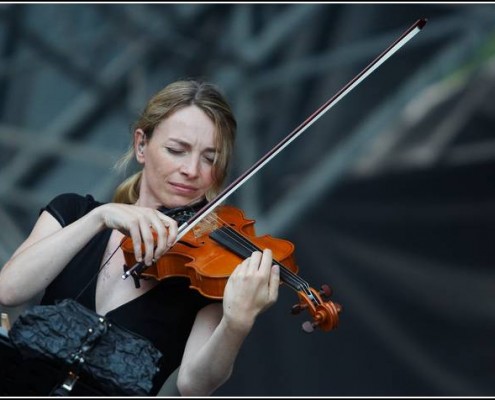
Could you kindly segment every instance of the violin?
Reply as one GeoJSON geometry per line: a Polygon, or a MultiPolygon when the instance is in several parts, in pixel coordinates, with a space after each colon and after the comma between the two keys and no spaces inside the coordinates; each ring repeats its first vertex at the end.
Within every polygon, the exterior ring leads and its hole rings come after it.
{"type": "MultiPolygon", "coordinates": [[[[317,327],[325,331],[337,328],[341,306],[326,299],[332,294],[328,285],[323,285],[322,290],[317,291],[296,274],[299,269],[295,260],[293,243],[284,239],[274,238],[270,235],[256,236],[254,224],[255,220],[245,218],[243,211],[230,205],[224,205],[219,207],[203,221],[187,233],[168,250],[165,254],[144,270],[139,272],[141,276],[160,280],[170,277],[179,276],[189,278],[190,287],[200,292],[203,296],[215,299],[222,299],[225,286],[229,277],[237,265],[254,251],[261,251],[267,248],[271,249],[273,254],[273,262],[279,266],[281,282],[296,291],[300,302],[292,307],[292,313],[297,314],[307,309],[314,320],[303,323],[303,331],[310,333],[317,327]]],[[[130,271],[129,265],[141,265],[135,260],[132,239],[125,236],[121,243],[126,263],[125,270],[130,271]]]]}
{"type": "Polygon", "coordinates": [[[229,276],[242,259],[250,256],[253,251],[272,248],[274,262],[280,267],[281,283],[286,284],[297,292],[300,301],[292,309],[293,315],[307,309],[314,320],[303,323],[303,329],[307,332],[312,332],[316,326],[325,331],[334,329],[337,325],[342,307],[330,301],[331,289],[326,285],[322,285],[321,290],[317,291],[297,275],[298,269],[294,259],[294,245],[288,241],[274,238],[268,235],[259,237],[255,235],[254,220],[246,219],[242,211],[231,206],[220,205],[228,197],[299,136],[308,128],[410,40],[424,28],[427,19],[419,19],[403,33],[386,49],[330,99],[322,105],[302,123],[213,199],[180,225],[176,242],[169,251],[150,267],[146,267],[143,263],[136,263],[131,238],[124,238],[121,245],[127,262],[123,279],[133,275],[137,286],[140,275],[152,277],[159,280],[174,276],[184,276],[190,279],[191,287],[208,297],[220,299],[229,276]],[[142,270],[149,268],[147,272],[142,270]]]}

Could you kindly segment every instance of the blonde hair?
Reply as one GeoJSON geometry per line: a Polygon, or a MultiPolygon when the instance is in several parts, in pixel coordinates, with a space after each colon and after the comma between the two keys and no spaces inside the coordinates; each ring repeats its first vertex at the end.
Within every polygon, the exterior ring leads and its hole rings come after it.
{"type": "MultiPolygon", "coordinates": [[[[194,105],[201,109],[211,120],[216,128],[216,144],[218,151],[213,164],[213,184],[206,194],[208,200],[214,198],[220,191],[225,179],[233,150],[237,124],[231,109],[225,98],[216,86],[210,83],[193,80],[180,80],[166,86],[152,97],[136,122],[133,127],[133,132],[137,129],[142,129],[147,139],[151,139],[156,126],[162,121],[170,116],[176,111],[190,105],[194,105]]],[[[113,197],[113,202],[132,204],[138,201],[142,170],[123,181],[117,188],[113,197]]],[[[134,158],[134,147],[132,142],[130,148],[116,164],[116,168],[121,169],[126,167],[134,158]]]]}

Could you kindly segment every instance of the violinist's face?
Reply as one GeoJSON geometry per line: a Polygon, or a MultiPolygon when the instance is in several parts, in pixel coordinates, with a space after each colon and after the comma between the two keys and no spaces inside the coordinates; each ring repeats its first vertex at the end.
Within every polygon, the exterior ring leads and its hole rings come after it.
{"type": "Polygon", "coordinates": [[[143,132],[139,129],[135,131],[136,152],[138,162],[144,165],[140,190],[140,197],[137,204],[156,208],[162,205],[171,208],[191,204],[201,199],[213,183],[212,169],[216,151],[215,142],[215,126],[202,110],[195,106],[188,106],[177,111],[157,125],[151,138],[146,142],[143,132]],[[141,153],[138,146],[144,140],[145,144],[141,153]]]}

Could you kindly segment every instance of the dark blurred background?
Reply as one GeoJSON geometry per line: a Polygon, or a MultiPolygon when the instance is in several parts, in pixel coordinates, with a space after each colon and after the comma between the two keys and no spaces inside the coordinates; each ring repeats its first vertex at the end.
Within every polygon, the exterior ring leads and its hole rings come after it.
{"type": "MultiPolygon", "coordinates": [[[[300,327],[310,314],[290,315],[298,295],[288,287],[281,287],[279,301],[260,318],[239,355],[233,376],[215,395],[224,396],[495,396],[495,252],[492,244],[495,224],[495,101],[495,4],[352,4],[220,4],[0,4],[0,265],[4,264],[31,230],[40,208],[60,192],[92,193],[100,201],[108,201],[123,176],[111,168],[130,143],[132,124],[150,96],[170,82],[187,76],[211,81],[223,88],[237,115],[239,127],[236,155],[230,179],[236,178],[329,99],[419,18],[428,18],[425,28],[234,194],[228,200],[256,221],[257,232],[294,242],[301,277],[317,290],[324,283],[334,288],[331,300],[343,305],[338,329],[307,334],[300,327]]],[[[7,309],[14,320],[21,309],[7,309]]]]}

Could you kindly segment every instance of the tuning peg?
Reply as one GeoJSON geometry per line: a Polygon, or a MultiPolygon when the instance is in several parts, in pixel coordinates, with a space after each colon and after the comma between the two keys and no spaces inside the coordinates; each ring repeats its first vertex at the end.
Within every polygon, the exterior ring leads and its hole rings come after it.
{"type": "Polygon", "coordinates": [[[295,315],[298,314],[308,307],[307,304],[297,304],[293,306],[292,306],[291,310],[291,314],[295,315]]]}
{"type": "Polygon", "coordinates": [[[321,291],[320,289],[319,294],[328,298],[329,297],[332,295],[332,290],[327,284],[323,284],[321,287],[321,291]]]}
{"type": "Polygon", "coordinates": [[[314,329],[318,324],[318,323],[307,321],[306,321],[302,324],[302,328],[304,332],[308,333],[312,333],[314,330],[314,329]]]}
{"type": "Polygon", "coordinates": [[[342,311],[342,307],[341,304],[335,303],[334,304],[336,308],[338,313],[340,313],[342,311]]]}

